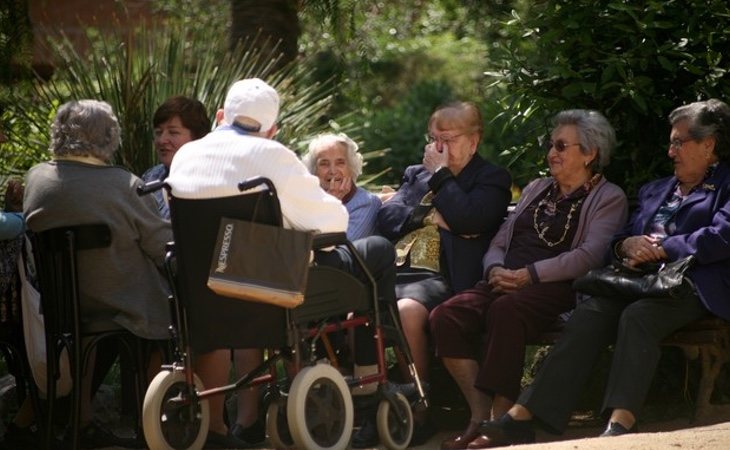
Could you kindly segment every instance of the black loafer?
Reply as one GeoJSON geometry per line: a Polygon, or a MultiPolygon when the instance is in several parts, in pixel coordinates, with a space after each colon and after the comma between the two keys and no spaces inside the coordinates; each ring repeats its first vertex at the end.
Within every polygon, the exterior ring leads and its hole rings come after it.
{"type": "Polygon", "coordinates": [[[259,419],[250,426],[245,428],[238,424],[235,424],[230,430],[230,435],[231,435],[241,442],[249,444],[251,446],[256,446],[264,443],[266,436],[265,426],[262,420],[259,419]]]}
{"type": "Polygon", "coordinates": [[[414,421],[414,427],[412,437],[410,442],[408,446],[410,447],[423,445],[427,442],[438,432],[438,428],[432,421],[427,419],[422,423],[417,422],[419,421],[414,421]]]}
{"type": "Polygon", "coordinates": [[[636,423],[629,429],[617,422],[609,422],[609,423],[606,429],[599,437],[610,437],[623,435],[638,432],[638,427],[636,423]]]}
{"type": "Polygon", "coordinates": [[[253,447],[251,444],[241,441],[230,434],[225,435],[220,433],[209,430],[204,447],[206,449],[247,449],[253,447]]]}
{"type": "MultiPolygon", "coordinates": [[[[106,447],[118,447],[138,449],[145,447],[145,442],[141,438],[128,438],[118,436],[100,424],[94,422],[90,422],[79,431],[79,446],[83,449],[92,449],[106,447]]],[[[66,443],[70,443],[70,433],[65,436],[66,443]]]]}
{"type": "Polygon", "coordinates": [[[485,421],[481,423],[480,428],[481,433],[487,436],[494,445],[503,445],[526,444],[535,443],[535,432],[533,428],[533,420],[515,420],[509,414],[505,414],[495,421],[485,421]]]}
{"type": "Polygon", "coordinates": [[[352,438],[351,447],[357,449],[377,447],[380,442],[376,425],[373,419],[367,417],[363,422],[361,427],[353,434],[352,438]]]}

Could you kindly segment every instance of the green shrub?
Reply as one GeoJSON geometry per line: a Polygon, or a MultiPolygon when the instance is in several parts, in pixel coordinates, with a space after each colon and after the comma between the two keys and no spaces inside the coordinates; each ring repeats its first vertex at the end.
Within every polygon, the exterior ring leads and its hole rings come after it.
{"type": "Polygon", "coordinates": [[[666,156],[669,128],[666,117],[673,108],[700,98],[715,97],[728,100],[730,93],[727,56],[730,52],[730,7],[725,0],[709,0],[701,2],[635,2],[624,0],[549,0],[533,3],[525,12],[515,11],[504,27],[509,38],[494,53],[494,69],[489,76],[503,85],[502,103],[507,110],[501,123],[510,123],[510,132],[523,133],[524,143],[507,150],[505,157],[510,158],[516,178],[525,179],[535,163],[545,156],[537,144],[537,138],[544,133],[546,120],[560,109],[587,108],[601,110],[616,129],[620,144],[608,172],[609,178],[625,187],[631,195],[642,182],[670,173],[669,161],[666,156]]]}
{"type": "Polygon", "coordinates": [[[125,35],[120,31],[107,35],[100,34],[94,29],[87,29],[88,44],[93,50],[85,54],[79,54],[65,36],[52,36],[51,45],[60,66],[49,82],[38,81],[32,84],[30,91],[18,89],[12,92],[5,123],[13,152],[0,158],[3,172],[22,173],[35,162],[48,158],[48,129],[56,109],[60,104],[73,99],[93,98],[110,102],[119,120],[122,131],[122,146],[116,155],[116,162],[139,174],[156,163],[152,143],[153,139],[152,116],[158,105],[171,95],[186,95],[198,99],[207,107],[212,119],[223,102],[228,87],[236,80],[255,76],[265,79],[278,90],[281,98],[280,132],[277,138],[288,145],[298,149],[308,137],[327,126],[321,119],[326,113],[332,101],[332,84],[311,82],[307,75],[305,64],[290,65],[274,72],[275,57],[248,50],[243,45],[236,51],[228,52],[225,41],[217,43],[207,38],[206,30],[184,29],[170,25],[159,29],[141,28],[125,35]]]}

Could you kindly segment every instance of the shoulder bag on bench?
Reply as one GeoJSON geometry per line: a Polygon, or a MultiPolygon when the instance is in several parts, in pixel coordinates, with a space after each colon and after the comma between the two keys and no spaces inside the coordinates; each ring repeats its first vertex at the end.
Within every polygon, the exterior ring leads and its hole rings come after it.
{"type": "Polygon", "coordinates": [[[692,265],[695,259],[691,255],[672,262],[662,264],[647,270],[633,269],[617,262],[605,267],[591,270],[585,275],[573,281],[573,288],[582,293],[597,297],[622,298],[630,300],[653,297],[681,297],[686,291],[686,285],[692,281],[685,279],[685,273],[692,265]]]}

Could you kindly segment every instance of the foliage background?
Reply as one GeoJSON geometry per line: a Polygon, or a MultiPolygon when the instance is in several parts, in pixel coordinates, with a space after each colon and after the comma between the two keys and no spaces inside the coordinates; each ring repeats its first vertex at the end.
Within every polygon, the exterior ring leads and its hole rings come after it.
{"type": "MultiPolygon", "coordinates": [[[[300,152],[313,134],[324,130],[345,131],[361,143],[366,159],[364,182],[374,188],[384,183],[397,184],[405,166],[420,162],[426,122],[434,107],[450,99],[472,100],[480,106],[486,122],[481,154],[509,168],[518,187],[545,172],[544,153],[537,143],[550,129],[550,117],[562,108],[594,108],[604,113],[616,128],[619,144],[606,175],[632,195],[642,182],[671,173],[666,154],[669,128],[665,117],[678,105],[713,96],[730,102],[730,7],[726,0],[401,0],[170,0],[153,2],[157,11],[168,18],[163,28],[139,30],[134,43],[122,35],[102,36],[92,27],[86,33],[95,50],[88,56],[77,55],[59,35],[51,37],[63,64],[49,84],[30,77],[29,38],[25,0],[9,0],[0,4],[0,102],[5,108],[0,120],[11,141],[0,148],[0,185],[8,175],[21,175],[33,164],[47,158],[48,126],[58,105],[69,98],[94,97],[110,101],[119,115],[126,133],[118,161],[139,174],[153,163],[151,116],[157,105],[169,95],[181,93],[199,97],[214,114],[230,81],[255,74],[275,83],[284,97],[281,140],[300,152]],[[237,45],[225,38],[250,5],[264,7],[298,4],[297,23],[279,29],[296,35],[300,57],[281,69],[270,67],[270,46],[261,59],[253,55],[242,57],[252,42],[237,45]]],[[[681,361],[657,377],[661,386],[676,386],[681,361]]]]}
{"type": "Polygon", "coordinates": [[[620,184],[631,194],[645,181],[672,173],[667,154],[669,127],[666,117],[672,109],[684,103],[715,97],[730,102],[730,61],[730,5],[722,0],[692,1],[679,0],[636,2],[623,0],[577,1],[538,1],[529,8],[513,11],[512,18],[504,23],[505,37],[493,54],[496,70],[490,73],[492,79],[507,87],[500,101],[515,128],[528,138],[522,144],[505,150],[505,156],[519,159],[512,166],[519,179],[524,177],[541,155],[535,139],[545,131],[537,125],[546,120],[552,112],[567,108],[592,108],[603,112],[616,129],[620,143],[607,173],[610,179],[620,184]]]}
{"type": "MultiPolygon", "coordinates": [[[[66,55],[67,69],[57,71],[52,89],[29,80],[2,79],[0,101],[9,106],[2,118],[11,140],[0,154],[0,173],[23,173],[33,162],[46,158],[47,124],[57,103],[82,94],[113,98],[116,87],[129,87],[114,105],[130,124],[120,162],[138,172],[154,163],[148,122],[155,106],[174,91],[200,96],[212,112],[218,107],[227,83],[242,73],[276,77],[288,88],[286,113],[296,105],[304,112],[286,119],[280,138],[300,152],[312,134],[326,129],[351,133],[366,153],[365,182],[397,184],[404,167],[420,161],[426,121],[434,107],[450,99],[472,100],[481,106],[485,121],[485,134],[480,150],[484,156],[509,167],[518,186],[545,172],[544,155],[537,142],[550,130],[550,117],[561,108],[593,108],[602,111],[616,127],[620,142],[607,175],[633,194],[641,183],[671,171],[665,155],[668,130],[666,116],[673,107],[701,98],[716,97],[727,100],[730,93],[727,56],[730,52],[730,8],[725,0],[677,0],[637,2],[626,0],[404,0],[397,2],[370,0],[282,0],[265,6],[298,4],[298,22],[286,32],[297,32],[300,57],[280,74],[250,62],[244,72],[235,72],[233,55],[240,55],[246,46],[230,49],[231,41],[222,38],[239,17],[231,6],[262,4],[252,0],[169,0],[154,3],[156,11],[167,16],[166,30],[146,30],[146,34],[162,33],[135,47],[118,36],[105,39],[89,29],[97,60],[74,55],[56,38],[57,49],[66,55]]],[[[0,9],[0,50],[23,63],[23,47],[9,45],[8,35],[27,35],[9,28],[9,12],[0,9]]]]}

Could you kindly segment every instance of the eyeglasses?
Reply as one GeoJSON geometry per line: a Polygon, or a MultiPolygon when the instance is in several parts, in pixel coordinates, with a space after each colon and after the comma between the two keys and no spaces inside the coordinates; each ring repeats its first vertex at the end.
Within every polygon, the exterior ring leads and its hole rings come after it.
{"type": "Polygon", "coordinates": [[[676,151],[680,150],[683,146],[683,144],[691,140],[692,140],[691,136],[686,138],[676,138],[671,140],[669,144],[669,148],[674,150],[676,151]]]}
{"type": "Polygon", "coordinates": [[[436,137],[430,134],[424,134],[425,141],[429,144],[440,143],[443,145],[449,145],[454,142],[458,138],[466,134],[467,133],[462,133],[451,136],[436,137]]]}
{"type": "Polygon", "coordinates": [[[568,147],[575,146],[581,146],[581,143],[567,143],[561,140],[551,141],[553,140],[547,140],[544,145],[546,151],[550,151],[554,147],[558,153],[564,152],[568,147]]]}

